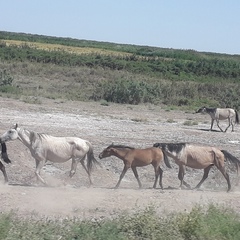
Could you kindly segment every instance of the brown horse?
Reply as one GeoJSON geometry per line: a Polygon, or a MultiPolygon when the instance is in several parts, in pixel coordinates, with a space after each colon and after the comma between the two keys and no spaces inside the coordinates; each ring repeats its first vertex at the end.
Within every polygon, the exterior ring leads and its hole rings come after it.
{"type": "Polygon", "coordinates": [[[120,145],[114,145],[112,144],[106,148],[100,153],[99,157],[100,159],[112,156],[112,155],[117,157],[123,160],[124,164],[124,167],[119,179],[119,180],[114,188],[118,188],[125,174],[129,168],[131,168],[136,178],[140,189],[142,185],[139,179],[136,167],[148,166],[146,165],[152,164],[154,168],[155,172],[155,181],[153,187],[154,188],[156,188],[157,181],[159,176],[160,176],[159,184],[161,188],[162,189],[163,189],[162,182],[162,178],[163,170],[159,167],[164,158],[165,165],[169,168],[171,168],[169,161],[160,149],[152,147],[144,149],[136,149],[132,147],[120,145]]]}
{"type": "MultiPolygon", "coordinates": [[[[11,163],[10,159],[8,158],[6,145],[5,143],[1,143],[1,147],[2,149],[1,154],[1,158],[5,161],[3,162],[10,163],[11,163]]],[[[2,172],[3,173],[5,182],[8,182],[8,179],[7,174],[5,168],[5,167],[0,160],[0,169],[2,172]]]]}
{"type": "Polygon", "coordinates": [[[201,180],[195,188],[199,188],[206,179],[212,166],[216,166],[220,171],[224,177],[227,181],[228,187],[227,191],[230,191],[231,187],[229,176],[225,169],[224,164],[224,160],[227,160],[235,164],[238,172],[239,171],[240,161],[235,157],[225,150],[221,150],[215,147],[204,146],[200,146],[187,143],[156,143],[152,146],[159,148],[168,156],[174,159],[176,164],[179,166],[179,170],[178,177],[181,182],[180,187],[182,187],[182,183],[190,189],[190,185],[186,183],[183,179],[184,179],[185,169],[186,166],[196,169],[204,169],[204,174],[201,180]]]}

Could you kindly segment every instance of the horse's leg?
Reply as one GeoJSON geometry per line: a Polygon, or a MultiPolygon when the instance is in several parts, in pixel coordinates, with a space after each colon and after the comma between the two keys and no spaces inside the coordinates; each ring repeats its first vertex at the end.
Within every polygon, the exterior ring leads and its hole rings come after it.
{"type": "Polygon", "coordinates": [[[118,188],[120,184],[122,179],[127,171],[130,167],[131,166],[125,165],[124,166],[124,167],[119,179],[119,180],[116,185],[115,188],[116,190],[118,188]]]}
{"type": "MultiPolygon", "coordinates": [[[[85,155],[80,161],[80,162],[82,166],[85,170],[87,172],[90,184],[90,185],[94,184],[92,182],[90,173],[86,167],[84,163],[84,161],[87,156],[85,155]]],[[[75,170],[76,172],[76,167],[75,170]]]]}
{"type": "Polygon", "coordinates": [[[135,178],[136,178],[139,185],[139,188],[142,188],[142,185],[139,179],[139,178],[136,167],[132,167],[132,170],[134,174],[135,178]]]}
{"type": "Polygon", "coordinates": [[[37,180],[41,182],[45,185],[47,185],[47,184],[44,180],[40,175],[40,172],[44,165],[46,161],[45,159],[40,159],[42,160],[38,159],[35,159],[36,163],[36,167],[35,174],[37,178],[37,180]]]}
{"type": "Polygon", "coordinates": [[[159,184],[162,190],[163,190],[162,179],[163,174],[163,170],[159,167],[159,173],[160,179],[159,180],[159,184]]]}
{"type": "MultiPolygon", "coordinates": [[[[228,186],[227,192],[229,192],[231,188],[231,185],[229,176],[224,166],[224,157],[218,156],[217,157],[215,153],[214,152],[214,157],[215,165],[220,171],[223,175],[227,182],[228,186]]],[[[237,169],[238,171],[238,168],[237,169]]]]}
{"type": "MultiPolygon", "coordinates": [[[[222,128],[219,126],[219,120],[218,119],[216,120],[218,128],[222,131],[220,132],[223,132],[222,128]]],[[[225,129],[225,131],[226,131],[226,130],[225,129]]]]}
{"type": "Polygon", "coordinates": [[[234,125],[235,123],[233,117],[231,120],[232,130],[233,133],[234,131],[234,125]]]}
{"type": "Polygon", "coordinates": [[[181,165],[179,165],[179,170],[178,177],[180,181],[180,187],[181,189],[183,184],[184,185],[188,188],[190,188],[192,187],[183,180],[184,179],[185,171],[185,166],[181,165]]]}
{"type": "Polygon", "coordinates": [[[154,183],[153,188],[156,188],[157,182],[159,175],[159,166],[155,166],[153,165],[155,173],[155,179],[154,183]]]}
{"type": "Polygon", "coordinates": [[[223,175],[227,182],[228,186],[227,192],[229,192],[231,188],[231,185],[229,176],[224,167],[222,165],[221,167],[217,166],[220,171],[223,175]]]}
{"type": "Polygon", "coordinates": [[[163,170],[159,167],[161,166],[154,166],[155,174],[155,179],[154,183],[153,188],[156,188],[158,177],[160,177],[159,182],[159,186],[160,184],[161,189],[163,189],[162,180],[163,170]]]}
{"type": "Polygon", "coordinates": [[[209,165],[208,167],[204,169],[204,174],[201,180],[197,185],[195,188],[196,189],[200,188],[200,187],[204,181],[205,181],[208,176],[210,170],[213,165],[209,165]]]}
{"type": "Polygon", "coordinates": [[[211,119],[211,125],[210,130],[211,132],[213,127],[214,121],[214,119],[211,119]]]}
{"type": "Polygon", "coordinates": [[[72,157],[71,171],[70,169],[69,177],[72,178],[73,176],[76,172],[76,170],[78,162],[73,158],[72,157]]]}
{"type": "Polygon", "coordinates": [[[4,176],[5,183],[9,182],[8,181],[8,179],[7,174],[5,170],[5,166],[3,165],[1,161],[0,162],[0,169],[2,172],[4,176]]]}
{"type": "MultiPolygon", "coordinates": [[[[225,133],[230,126],[231,124],[231,119],[229,118],[228,117],[228,122],[229,124],[227,128],[225,129],[225,133]]],[[[232,126],[232,132],[233,130],[233,124],[232,126]]]]}

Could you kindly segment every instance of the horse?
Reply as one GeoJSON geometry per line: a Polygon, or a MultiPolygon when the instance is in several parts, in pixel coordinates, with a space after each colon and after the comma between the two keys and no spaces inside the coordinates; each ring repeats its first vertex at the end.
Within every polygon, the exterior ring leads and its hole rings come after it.
{"type": "Polygon", "coordinates": [[[237,169],[237,174],[239,171],[240,161],[235,157],[225,150],[221,150],[215,147],[205,146],[201,146],[188,143],[156,143],[152,146],[159,148],[168,156],[174,159],[176,164],[179,166],[179,170],[178,177],[180,181],[180,187],[181,189],[183,184],[189,188],[191,186],[184,181],[185,169],[186,166],[196,169],[204,169],[204,174],[201,180],[194,189],[198,189],[207,178],[211,167],[215,165],[223,175],[227,182],[228,186],[227,191],[230,191],[231,187],[229,176],[225,169],[224,164],[225,159],[230,162],[235,164],[237,169]]]}
{"type": "Polygon", "coordinates": [[[153,188],[156,188],[158,177],[160,177],[159,184],[162,190],[163,188],[162,181],[162,177],[163,171],[160,167],[162,161],[163,159],[165,163],[168,168],[172,168],[168,160],[160,149],[154,148],[153,147],[142,149],[137,149],[129,146],[119,145],[115,145],[111,144],[100,153],[99,156],[100,159],[112,156],[112,155],[117,157],[123,160],[124,166],[123,170],[120,176],[119,180],[116,185],[115,188],[116,189],[118,188],[125,174],[129,168],[131,168],[138,183],[140,189],[141,187],[142,189],[142,185],[139,179],[139,177],[137,171],[137,167],[139,167],[146,166],[150,164],[154,167],[155,175],[155,179],[154,183],[153,188]]]}
{"type": "Polygon", "coordinates": [[[195,112],[198,113],[208,113],[211,117],[211,126],[210,131],[212,131],[214,120],[216,120],[218,128],[223,132],[222,128],[219,125],[219,120],[223,120],[228,119],[228,123],[229,123],[228,127],[226,128],[224,132],[226,132],[228,128],[232,125],[232,133],[234,130],[234,123],[240,124],[239,123],[239,118],[238,113],[236,110],[229,108],[210,108],[202,107],[195,112]]]}
{"type": "Polygon", "coordinates": [[[48,161],[58,163],[62,163],[72,159],[72,163],[70,173],[71,178],[75,173],[79,161],[87,173],[91,186],[92,182],[91,177],[91,172],[94,164],[98,163],[94,156],[92,144],[88,141],[77,137],[56,137],[43,133],[39,133],[22,128],[18,127],[18,123],[14,127],[4,133],[0,138],[0,142],[5,142],[18,139],[30,150],[32,156],[35,160],[36,164],[36,168],[35,173],[37,180],[41,182],[45,185],[47,185],[44,179],[40,176],[40,172],[47,160],[48,161]],[[87,160],[87,166],[85,166],[85,160],[87,160]]]}
{"type": "MultiPolygon", "coordinates": [[[[1,143],[1,149],[2,149],[1,153],[1,157],[5,163],[9,164],[10,162],[11,164],[11,160],[8,158],[6,145],[5,143],[1,143]]],[[[8,181],[8,177],[6,172],[5,167],[1,161],[0,162],[0,170],[2,171],[4,178],[5,183],[9,182],[8,181]]]]}

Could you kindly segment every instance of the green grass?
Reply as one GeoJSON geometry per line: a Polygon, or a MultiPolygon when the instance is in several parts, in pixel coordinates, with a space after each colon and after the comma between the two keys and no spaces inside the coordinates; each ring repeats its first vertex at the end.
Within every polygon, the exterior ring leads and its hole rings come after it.
{"type": "Polygon", "coordinates": [[[182,124],[186,126],[191,126],[198,125],[198,122],[190,120],[187,120],[182,124]]]}
{"type": "Polygon", "coordinates": [[[150,103],[156,105],[162,104],[167,107],[166,111],[177,109],[197,109],[203,106],[216,107],[230,107],[238,110],[240,105],[240,56],[212,53],[207,53],[185,50],[164,49],[152,47],[128,45],[81,40],[66,38],[60,38],[19,33],[12,33],[0,31],[0,96],[17,98],[26,97],[41,97],[53,99],[59,99],[81,101],[101,101],[102,106],[112,102],[132,105],[150,103]]]}
{"type": "Polygon", "coordinates": [[[217,240],[223,240],[227,239],[236,240],[240,239],[240,215],[231,209],[216,205],[210,204],[204,207],[197,205],[189,212],[178,213],[174,213],[164,216],[157,214],[155,208],[151,206],[142,211],[138,211],[133,214],[123,214],[117,218],[112,220],[108,219],[96,221],[81,221],[77,219],[54,220],[44,219],[39,220],[27,219],[21,219],[13,212],[6,214],[0,213],[0,240],[25,239],[32,239],[36,240],[40,239],[51,240],[59,239],[63,240],[78,239],[92,240],[93,239],[102,240],[100,239],[108,240],[146,239],[159,239],[163,240],[178,239],[188,240],[192,239],[217,240]]]}

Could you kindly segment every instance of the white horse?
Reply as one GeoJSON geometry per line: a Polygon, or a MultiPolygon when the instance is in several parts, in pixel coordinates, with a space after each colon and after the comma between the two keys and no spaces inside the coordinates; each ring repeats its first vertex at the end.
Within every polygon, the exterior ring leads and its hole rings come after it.
{"type": "Polygon", "coordinates": [[[94,158],[93,149],[91,143],[87,141],[77,137],[56,137],[46,134],[37,133],[20,127],[16,124],[16,126],[4,133],[0,138],[0,142],[5,142],[18,139],[27,147],[28,147],[32,155],[36,162],[36,168],[35,172],[37,179],[46,185],[46,183],[42,177],[40,176],[40,172],[46,161],[49,161],[58,163],[62,163],[72,159],[72,163],[71,167],[70,176],[71,177],[75,174],[78,162],[80,162],[83,167],[86,171],[89,178],[90,184],[92,184],[91,176],[90,176],[93,165],[99,162],[94,158]],[[87,166],[85,166],[84,160],[87,159],[87,166]]]}
{"type": "Polygon", "coordinates": [[[232,133],[234,130],[234,125],[235,123],[239,123],[239,118],[238,113],[236,110],[229,108],[209,108],[203,107],[196,111],[196,113],[208,113],[211,117],[211,126],[210,131],[212,131],[214,120],[216,120],[218,128],[223,132],[222,128],[219,125],[219,120],[223,120],[228,119],[229,126],[225,129],[225,133],[231,124],[232,126],[232,133]]]}

